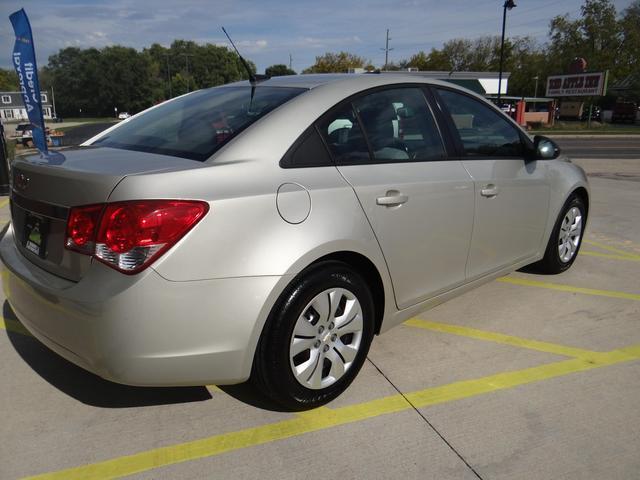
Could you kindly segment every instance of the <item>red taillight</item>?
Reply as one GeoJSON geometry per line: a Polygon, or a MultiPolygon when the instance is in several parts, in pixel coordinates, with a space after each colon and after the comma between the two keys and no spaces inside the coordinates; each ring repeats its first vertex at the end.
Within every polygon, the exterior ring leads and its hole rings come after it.
{"type": "Polygon", "coordinates": [[[95,237],[103,205],[90,205],[92,206],[76,207],[71,209],[67,225],[67,235],[65,245],[67,248],[88,254],[92,254],[95,246],[95,237]]]}
{"type": "MultiPolygon", "coordinates": [[[[69,219],[67,233],[67,246],[83,253],[91,254],[101,261],[125,273],[136,273],[145,268],[179,240],[206,214],[209,208],[208,203],[197,201],[171,200],[140,200],[114,203],[103,206],[80,207],[72,209],[69,219]],[[88,251],[73,247],[75,240],[70,244],[74,211],[79,219],[82,212],[86,214],[90,208],[98,208],[99,226],[97,220],[92,231],[92,235],[83,243],[92,247],[88,251]]],[[[79,232],[89,232],[88,222],[82,221],[78,223],[87,227],[83,229],[78,229],[79,232]]],[[[78,234],[80,241],[85,239],[78,234]]]]}

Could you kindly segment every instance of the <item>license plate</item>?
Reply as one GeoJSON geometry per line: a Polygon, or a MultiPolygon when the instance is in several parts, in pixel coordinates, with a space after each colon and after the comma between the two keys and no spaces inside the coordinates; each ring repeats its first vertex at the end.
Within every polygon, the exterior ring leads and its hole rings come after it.
{"type": "Polygon", "coordinates": [[[23,244],[25,248],[41,258],[45,258],[46,250],[46,242],[48,231],[48,219],[31,214],[27,214],[25,220],[25,226],[23,240],[23,244]]]}

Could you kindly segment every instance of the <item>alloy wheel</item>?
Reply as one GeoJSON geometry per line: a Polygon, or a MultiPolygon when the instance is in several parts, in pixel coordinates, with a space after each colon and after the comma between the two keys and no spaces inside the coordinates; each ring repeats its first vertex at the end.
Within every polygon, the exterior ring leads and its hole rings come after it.
{"type": "Polygon", "coordinates": [[[582,214],[579,208],[573,207],[566,212],[566,213],[561,225],[558,240],[558,251],[560,260],[564,263],[569,262],[575,255],[579,246],[582,232],[582,214]]]}

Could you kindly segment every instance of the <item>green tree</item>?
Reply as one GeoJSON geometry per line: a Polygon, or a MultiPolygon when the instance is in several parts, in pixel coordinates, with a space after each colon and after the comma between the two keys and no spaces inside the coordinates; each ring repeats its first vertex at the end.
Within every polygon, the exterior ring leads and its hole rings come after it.
{"type": "Polygon", "coordinates": [[[151,60],[148,56],[138,53],[135,49],[121,46],[110,46],[101,50],[99,59],[102,73],[97,94],[98,105],[96,105],[96,110],[99,115],[109,115],[114,113],[114,106],[120,111],[137,112],[149,107],[153,102],[151,82],[153,68],[151,60]]]}
{"type": "Polygon", "coordinates": [[[8,69],[0,69],[0,91],[17,91],[19,84],[17,75],[14,70],[8,69]]]}
{"type": "MultiPolygon", "coordinates": [[[[549,35],[551,40],[547,52],[547,57],[550,67],[557,73],[564,73],[572,60],[577,57],[586,58],[589,71],[610,70],[613,79],[619,77],[622,71],[626,70],[625,57],[621,50],[624,44],[620,24],[616,17],[616,10],[611,0],[586,0],[581,9],[581,18],[574,20],[570,20],[568,15],[558,16],[551,20],[549,35]]],[[[637,23],[635,29],[639,28],[637,23]]]]}
{"type": "Polygon", "coordinates": [[[342,51],[338,53],[327,52],[323,55],[316,57],[315,64],[303,71],[303,73],[345,73],[352,68],[367,68],[372,69],[371,62],[360,56],[342,51]]]}
{"type": "MultiPolygon", "coordinates": [[[[205,88],[248,78],[248,73],[235,53],[226,48],[210,44],[201,45],[191,41],[176,40],[167,48],[155,43],[141,52],[129,47],[111,46],[99,50],[94,48],[80,49],[72,47],[63,49],[49,58],[49,63],[41,72],[43,89],[52,84],[55,88],[57,109],[62,116],[93,115],[114,115],[114,107],[120,111],[137,112],[165,99],[198,89],[205,88]]],[[[255,64],[248,62],[250,68],[255,74],[255,64]]]]}
{"type": "Polygon", "coordinates": [[[283,64],[277,64],[269,66],[265,70],[265,74],[271,77],[277,76],[296,75],[296,72],[283,64]]]}
{"type": "Polygon", "coordinates": [[[87,115],[110,116],[114,114],[114,107],[121,111],[137,112],[151,105],[153,101],[152,89],[150,82],[153,72],[152,63],[148,57],[139,53],[135,49],[121,46],[110,46],[100,50],[93,48],[83,50],[72,47],[64,49],[49,58],[49,63],[43,71],[43,78],[55,87],[58,112],[63,116],[87,115]]]}
{"type": "MultiPolygon", "coordinates": [[[[637,77],[637,81],[640,82],[640,0],[635,0],[628,8],[624,10],[620,23],[621,43],[619,51],[619,56],[620,68],[619,73],[621,77],[627,75],[633,74],[637,77]]],[[[640,98],[640,92],[638,92],[638,98],[640,98]]]]}
{"type": "MultiPolygon", "coordinates": [[[[456,38],[446,42],[441,49],[432,49],[429,54],[422,51],[412,56],[407,62],[408,66],[427,71],[480,71],[495,70],[499,69],[500,37],[485,36],[474,40],[470,40],[462,38],[456,38]]],[[[505,46],[505,55],[509,57],[511,45],[506,41],[505,46]]]]}
{"type": "MultiPolygon", "coordinates": [[[[143,52],[152,59],[154,66],[154,91],[161,91],[164,98],[178,95],[201,88],[207,88],[248,78],[248,74],[236,54],[225,47],[209,44],[201,45],[191,41],[175,40],[168,49],[158,44],[154,44],[143,52]],[[171,77],[171,92],[169,88],[169,77],[171,77]],[[175,77],[179,73],[179,78],[175,77]]],[[[256,72],[255,66],[252,62],[248,61],[252,74],[256,72]]]]}
{"type": "Polygon", "coordinates": [[[64,116],[77,116],[81,113],[86,114],[97,115],[101,109],[98,100],[98,96],[102,73],[102,67],[100,63],[100,51],[93,48],[84,50],[74,47],[68,47],[49,57],[49,62],[43,71],[55,87],[58,113],[64,116]]]}

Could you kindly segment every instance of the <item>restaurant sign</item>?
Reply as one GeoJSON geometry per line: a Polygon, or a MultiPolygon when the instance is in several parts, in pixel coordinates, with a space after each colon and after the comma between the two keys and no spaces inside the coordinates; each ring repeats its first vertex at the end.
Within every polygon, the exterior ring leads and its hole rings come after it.
{"type": "Polygon", "coordinates": [[[551,76],[547,78],[547,84],[546,97],[552,97],[585,96],[601,96],[605,94],[607,81],[607,72],[596,72],[594,73],[583,73],[564,75],[551,76]]]}

